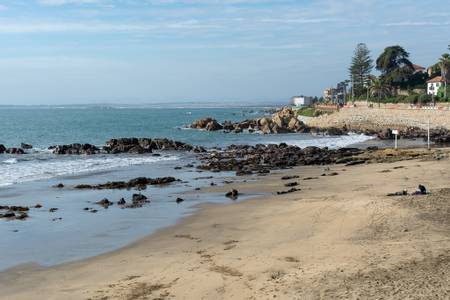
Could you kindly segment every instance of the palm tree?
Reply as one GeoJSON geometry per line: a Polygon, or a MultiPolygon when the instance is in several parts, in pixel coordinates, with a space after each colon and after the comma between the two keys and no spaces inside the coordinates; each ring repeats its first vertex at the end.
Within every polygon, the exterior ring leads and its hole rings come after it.
{"type": "Polygon", "coordinates": [[[381,97],[383,97],[390,94],[390,89],[388,85],[381,79],[374,76],[371,78],[371,82],[369,88],[370,93],[372,96],[376,96],[378,99],[378,107],[380,107],[380,103],[381,97]]]}
{"type": "Polygon", "coordinates": [[[449,81],[448,79],[450,72],[450,54],[446,53],[444,54],[443,54],[439,61],[439,65],[441,69],[442,79],[443,77],[444,83],[444,97],[447,98],[447,82],[449,81]]]}

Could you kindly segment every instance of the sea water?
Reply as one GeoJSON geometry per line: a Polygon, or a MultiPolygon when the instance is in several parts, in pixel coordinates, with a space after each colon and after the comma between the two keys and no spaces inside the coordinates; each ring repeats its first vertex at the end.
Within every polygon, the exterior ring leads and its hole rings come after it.
{"type": "Polygon", "coordinates": [[[219,121],[252,119],[267,114],[265,107],[237,108],[191,108],[187,107],[171,108],[155,107],[72,106],[68,107],[0,107],[0,143],[8,147],[19,147],[22,142],[34,145],[27,155],[16,155],[0,154],[0,205],[20,205],[33,206],[40,203],[43,208],[31,210],[26,221],[12,221],[0,220],[0,270],[31,262],[47,266],[100,254],[117,249],[161,228],[175,223],[182,217],[192,213],[195,205],[207,202],[230,202],[223,195],[187,193],[195,188],[214,184],[222,184],[232,173],[211,174],[207,172],[200,173],[194,168],[174,169],[187,164],[196,163],[195,155],[181,152],[168,152],[159,157],[148,155],[122,155],[62,156],[53,155],[47,148],[52,145],[75,143],[89,143],[101,146],[110,138],[133,137],[167,138],[205,147],[223,147],[231,144],[286,143],[302,147],[311,146],[338,148],[365,141],[371,138],[363,135],[349,135],[337,137],[315,136],[304,134],[291,134],[269,135],[244,133],[240,134],[194,130],[186,128],[192,121],[209,116],[219,121]],[[116,202],[123,197],[129,201],[134,191],[121,190],[105,191],[81,191],[73,189],[75,185],[83,183],[92,184],[115,180],[128,180],[140,176],[152,177],[173,176],[182,181],[163,187],[150,187],[142,192],[151,199],[151,203],[139,209],[121,209],[115,205],[106,210],[94,203],[104,198],[116,202]],[[62,181],[67,188],[57,189],[52,187],[62,181]],[[186,201],[178,205],[174,200],[182,196],[186,201]],[[85,211],[84,208],[94,208],[98,210],[96,214],[85,211]],[[56,212],[50,213],[48,208],[59,208],[56,212]],[[214,175],[213,179],[195,179],[209,177],[214,175]]]}

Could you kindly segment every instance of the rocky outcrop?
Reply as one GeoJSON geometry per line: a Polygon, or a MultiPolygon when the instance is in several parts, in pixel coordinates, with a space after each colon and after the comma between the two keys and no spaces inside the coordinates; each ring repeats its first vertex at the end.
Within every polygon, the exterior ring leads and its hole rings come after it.
{"type": "Polygon", "coordinates": [[[33,146],[31,144],[21,143],[21,148],[23,149],[27,149],[28,150],[33,148],[33,146]]]}
{"type": "Polygon", "coordinates": [[[25,151],[23,149],[19,148],[7,148],[5,151],[5,153],[10,154],[25,154],[25,151]]]}
{"type": "Polygon", "coordinates": [[[150,153],[154,150],[161,150],[184,151],[195,151],[202,152],[207,151],[200,147],[194,147],[188,144],[182,142],[165,139],[134,138],[121,138],[119,139],[112,139],[106,142],[106,145],[103,149],[108,153],[116,154],[121,153],[134,153],[132,154],[150,153]]]}
{"type": "Polygon", "coordinates": [[[240,133],[246,130],[250,132],[261,132],[265,134],[280,133],[307,132],[310,130],[298,119],[294,111],[290,108],[286,107],[276,112],[270,117],[264,117],[257,119],[246,120],[239,122],[234,122],[226,121],[221,124],[214,119],[210,118],[207,118],[195,121],[189,126],[191,128],[212,131],[224,130],[226,132],[240,133]]]}
{"type": "Polygon", "coordinates": [[[6,151],[6,147],[2,144],[0,144],[0,154],[2,154],[6,151]]]}
{"type": "Polygon", "coordinates": [[[232,145],[220,152],[211,152],[205,155],[200,159],[204,162],[198,168],[203,170],[218,171],[234,171],[237,175],[262,174],[266,173],[271,170],[291,168],[292,167],[302,165],[321,165],[341,163],[343,164],[362,159],[356,156],[364,152],[364,150],[353,148],[343,148],[335,150],[331,150],[326,148],[308,147],[302,149],[296,146],[290,146],[283,143],[278,145],[257,145],[253,146],[243,145],[232,145]]]}
{"type": "Polygon", "coordinates": [[[68,154],[77,155],[85,154],[86,155],[91,155],[99,153],[100,149],[93,145],[89,144],[85,144],[73,143],[75,144],[50,146],[48,149],[52,151],[52,153],[60,155],[68,154]]]}
{"type": "Polygon", "coordinates": [[[178,180],[173,177],[167,177],[155,178],[155,179],[143,177],[139,177],[128,181],[121,181],[109,182],[102,184],[95,185],[83,184],[75,186],[76,189],[95,189],[99,190],[110,189],[129,189],[133,188],[144,189],[149,185],[163,185],[167,184],[172,183],[178,180]]]}
{"type": "Polygon", "coordinates": [[[62,155],[66,154],[79,155],[83,154],[88,155],[101,153],[116,154],[128,153],[129,154],[138,154],[151,153],[155,150],[164,151],[162,150],[181,151],[192,151],[198,153],[206,152],[206,149],[200,146],[194,147],[188,144],[182,142],[166,139],[134,138],[120,138],[116,139],[111,139],[106,142],[105,146],[100,149],[94,145],[88,144],[78,144],[78,143],[66,145],[60,145],[52,146],[47,149],[51,150],[54,154],[62,155]]]}

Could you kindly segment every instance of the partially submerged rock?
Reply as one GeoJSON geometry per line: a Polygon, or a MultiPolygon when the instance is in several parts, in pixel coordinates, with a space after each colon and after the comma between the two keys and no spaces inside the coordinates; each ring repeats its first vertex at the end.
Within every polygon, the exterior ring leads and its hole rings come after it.
{"type": "Polygon", "coordinates": [[[82,184],[75,186],[75,189],[96,189],[100,190],[105,189],[129,189],[134,188],[145,189],[146,186],[151,185],[163,185],[172,183],[178,180],[173,177],[149,178],[143,177],[139,177],[126,182],[127,181],[122,181],[108,182],[103,184],[93,185],[86,184],[82,184]]]}

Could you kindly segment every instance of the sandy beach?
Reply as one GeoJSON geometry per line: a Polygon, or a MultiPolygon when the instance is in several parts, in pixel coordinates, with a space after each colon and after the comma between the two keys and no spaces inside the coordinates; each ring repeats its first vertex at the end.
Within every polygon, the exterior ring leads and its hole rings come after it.
{"type": "Polygon", "coordinates": [[[30,265],[0,273],[0,299],[329,299],[448,299],[450,295],[450,245],[448,216],[450,193],[448,189],[450,160],[417,159],[397,162],[347,166],[339,165],[298,167],[286,172],[269,175],[247,183],[211,188],[216,192],[225,192],[234,187],[242,193],[265,192],[267,196],[241,202],[222,205],[205,205],[195,214],[176,225],[160,231],[121,250],[82,261],[46,268],[30,265]],[[419,183],[425,185],[432,194],[424,196],[386,197],[387,193],[407,190],[412,193],[419,183]],[[298,187],[301,191],[284,195],[276,195],[277,191],[289,190],[284,184],[295,181],[299,183],[298,187]],[[280,180],[287,175],[298,175],[296,179],[280,180]]]}

